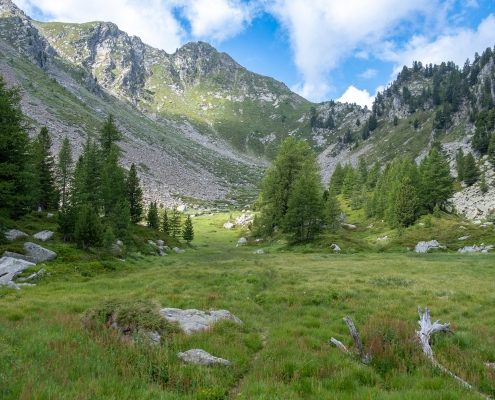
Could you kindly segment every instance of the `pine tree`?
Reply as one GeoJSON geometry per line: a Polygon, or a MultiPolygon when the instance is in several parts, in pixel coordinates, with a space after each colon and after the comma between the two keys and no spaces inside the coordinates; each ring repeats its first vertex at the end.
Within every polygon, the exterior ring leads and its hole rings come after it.
{"type": "Polygon", "coordinates": [[[478,180],[480,176],[480,172],[476,164],[476,162],[472,154],[473,153],[469,153],[464,157],[463,168],[463,179],[465,183],[469,186],[473,184],[478,180]]]}
{"type": "Polygon", "coordinates": [[[114,116],[111,114],[109,114],[107,119],[104,123],[99,133],[99,137],[98,139],[105,159],[107,159],[111,152],[113,147],[118,141],[122,140],[122,135],[115,123],[114,116]]]}
{"type": "Polygon", "coordinates": [[[481,192],[484,193],[488,192],[489,188],[489,187],[486,181],[485,173],[483,171],[482,177],[481,175],[480,188],[481,192]]]}
{"type": "Polygon", "coordinates": [[[378,122],[375,114],[372,114],[369,119],[368,123],[369,129],[370,132],[374,131],[377,127],[378,126],[378,122]]]}
{"type": "Polygon", "coordinates": [[[126,186],[124,170],[118,165],[118,160],[119,156],[117,147],[113,145],[107,158],[103,166],[101,181],[101,191],[104,215],[107,217],[111,217],[115,211],[115,208],[118,202],[126,197],[126,186]]]}
{"type": "Polygon", "coordinates": [[[128,234],[130,221],[130,210],[125,198],[121,198],[116,204],[110,219],[111,224],[113,228],[114,233],[118,235],[119,238],[124,238],[128,234]]]}
{"type": "Polygon", "coordinates": [[[188,215],[183,227],[182,232],[182,236],[184,240],[188,243],[190,243],[194,238],[194,231],[192,221],[189,215],[188,215]]]}
{"type": "Polygon", "coordinates": [[[162,217],[161,230],[161,231],[167,235],[170,235],[170,223],[168,217],[168,215],[166,210],[165,209],[162,217]]]}
{"type": "Polygon", "coordinates": [[[74,236],[77,244],[85,251],[89,251],[89,247],[92,245],[98,248],[101,246],[103,238],[103,231],[100,219],[98,215],[91,204],[86,204],[81,207],[75,226],[74,236]]]}
{"type": "Polygon", "coordinates": [[[147,216],[147,226],[151,228],[152,229],[158,230],[160,226],[158,214],[157,206],[156,202],[151,202],[150,205],[147,216]]]}
{"type": "Polygon", "coordinates": [[[407,227],[411,225],[416,221],[418,214],[419,204],[419,200],[416,194],[416,190],[412,184],[411,180],[407,177],[405,177],[402,182],[397,195],[395,205],[395,218],[399,226],[407,227]]]}
{"type": "Polygon", "coordinates": [[[28,126],[19,106],[20,99],[19,88],[7,89],[4,79],[0,75],[0,216],[15,218],[29,212],[31,206],[35,200],[32,195],[35,182],[33,171],[29,167],[29,143],[28,126]]]}
{"type": "Polygon", "coordinates": [[[291,234],[292,240],[296,242],[301,241],[312,240],[321,231],[322,223],[324,219],[324,207],[322,195],[323,191],[317,167],[315,162],[309,161],[304,166],[302,170],[294,184],[289,200],[287,213],[284,217],[282,225],[284,232],[291,234]]]}
{"type": "Polygon", "coordinates": [[[132,224],[136,224],[141,221],[142,217],[143,209],[143,193],[141,188],[139,184],[140,183],[134,163],[132,163],[130,168],[128,177],[126,183],[127,198],[129,205],[131,220],[132,224]]]}
{"type": "Polygon", "coordinates": [[[58,222],[59,226],[57,231],[62,234],[64,241],[72,241],[74,236],[75,229],[77,218],[76,209],[68,203],[59,211],[58,218],[58,222]]]}
{"type": "Polygon", "coordinates": [[[103,247],[104,247],[107,254],[110,254],[111,250],[115,240],[115,236],[111,227],[107,226],[104,232],[103,239],[103,247]]]}
{"type": "Polygon", "coordinates": [[[175,238],[180,236],[181,232],[181,214],[177,209],[173,209],[169,220],[170,232],[171,236],[175,238]]]}
{"type": "Polygon", "coordinates": [[[54,209],[58,208],[58,191],[55,185],[55,163],[54,158],[51,154],[50,149],[51,151],[52,142],[46,127],[42,127],[33,144],[33,157],[38,180],[37,203],[38,210],[42,211],[48,209],[54,209]]]}
{"type": "Polygon", "coordinates": [[[342,213],[338,199],[334,195],[329,195],[325,205],[326,219],[327,229],[330,233],[335,234],[339,233],[341,227],[340,222],[340,217],[342,213]]]}
{"type": "Polygon", "coordinates": [[[457,178],[460,183],[464,180],[464,154],[462,148],[459,148],[456,157],[456,168],[458,177],[457,178]]]}
{"type": "Polygon", "coordinates": [[[71,203],[77,208],[89,202],[97,212],[102,209],[102,188],[101,183],[102,165],[99,148],[95,142],[88,138],[83,148],[83,153],[79,158],[76,164],[73,177],[73,186],[71,192],[71,203]]]}
{"type": "Polygon", "coordinates": [[[453,193],[453,184],[448,163],[436,148],[432,148],[428,157],[423,160],[420,166],[420,170],[422,171],[421,190],[420,197],[422,203],[426,209],[432,211],[436,204],[441,204],[447,201],[453,193]]]}
{"type": "Polygon", "coordinates": [[[70,184],[73,170],[73,166],[72,151],[69,140],[66,136],[62,143],[60,151],[58,155],[58,161],[56,170],[57,174],[57,182],[60,190],[61,204],[61,209],[65,210],[68,205],[69,193],[70,184]]]}

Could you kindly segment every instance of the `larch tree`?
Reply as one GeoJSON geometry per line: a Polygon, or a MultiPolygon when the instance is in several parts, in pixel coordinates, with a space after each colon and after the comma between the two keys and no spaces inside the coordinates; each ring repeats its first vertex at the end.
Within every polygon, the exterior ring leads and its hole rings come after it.
{"type": "Polygon", "coordinates": [[[127,198],[129,206],[131,222],[134,224],[136,224],[141,221],[143,212],[143,193],[141,188],[140,183],[134,163],[132,163],[129,172],[126,182],[126,186],[127,198]]]}
{"type": "Polygon", "coordinates": [[[58,162],[56,168],[56,174],[58,186],[60,191],[61,209],[64,210],[67,208],[68,204],[70,184],[73,171],[72,149],[68,138],[66,137],[62,140],[62,145],[58,157],[58,162]]]}
{"type": "Polygon", "coordinates": [[[186,221],[185,219],[184,225],[182,229],[182,236],[184,240],[188,243],[190,243],[194,238],[194,231],[192,221],[190,215],[188,215],[186,221]]]}
{"type": "Polygon", "coordinates": [[[55,184],[55,161],[51,151],[52,142],[47,127],[42,127],[39,133],[34,140],[32,150],[33,154],[34,166],[36,172],[38,183],[38,189],[36,193],[37,196],[36,205],[39,211],[43,211],[47,209],[54,209],[58,208],[58,203],[59,195],[58,190],[55,184]]]}

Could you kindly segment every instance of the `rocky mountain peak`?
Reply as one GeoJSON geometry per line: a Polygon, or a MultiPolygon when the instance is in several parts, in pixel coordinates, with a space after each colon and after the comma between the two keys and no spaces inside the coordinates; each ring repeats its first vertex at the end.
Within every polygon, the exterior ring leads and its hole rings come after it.
{"type": "Polygon", "coordinates": [[[0,16],[6,18],[4,17],[14,16],[18,16],[24,19],[31,19],[20,9],[10,0],[0,0],[0,16]]]}

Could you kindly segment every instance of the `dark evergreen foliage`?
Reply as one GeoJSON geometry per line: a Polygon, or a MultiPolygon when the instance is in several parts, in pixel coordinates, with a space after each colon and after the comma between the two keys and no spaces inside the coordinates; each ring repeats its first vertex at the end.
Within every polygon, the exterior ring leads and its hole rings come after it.
{"type": "Polygon", "coordinates": [[[190,215],[188,215],[184,224],[182,231],[182,236],[184,240],[188,243],[190,243],[194,238],[194,231],[192,221],[190,215]]]}

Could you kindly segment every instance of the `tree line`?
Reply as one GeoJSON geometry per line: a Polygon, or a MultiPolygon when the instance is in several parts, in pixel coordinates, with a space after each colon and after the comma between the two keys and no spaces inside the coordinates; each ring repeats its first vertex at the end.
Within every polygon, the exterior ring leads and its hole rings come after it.
{"type": "MultiPolygon", "coordinates": [[[[54,157],[51,152],[52,143],[48,129],[44,126],[33,139],[29,139],[30,128],[19,106],[20,97],[18,88],[7,88],[4,79],[0,76],[0,229],[8,219],[16,219],[35,210],[58,210],[59,231],[65,241],[72,241],[86,251],[91,246],[98,248],[111,246],[117,236],[127,245],[131,245],[132,240],[130,226],[142,221],[144,212],[143,195],[135,165],[133,163],[128,171],[120,166],[121,150],[117,144],[123,138],[113,116],[109,115],[102,125],[95,139],[88,137],[83,147],[82,153],[74,163],[73,150],[68,137],[64,138],[58,156],[54,157]]],[[[162,221],[161,227],[164,233],[177,237],[181,234],[188,243],[193,239],[194,233],[190,217],[178,232],[177,225],[181,225],[180,214],[177,218],[173,210],[175,222],[169,226],[162,221]]],[[[155,202],[148,213],[148,227],[157,229],[152,209],[156,210],[155,202]]],[[[167,220],[166,211],[162,219],[167,220]]]]}

